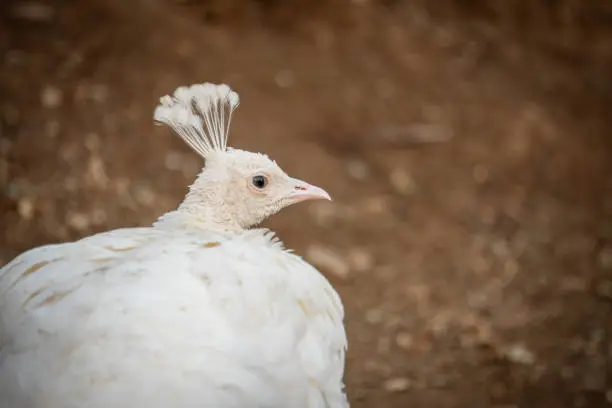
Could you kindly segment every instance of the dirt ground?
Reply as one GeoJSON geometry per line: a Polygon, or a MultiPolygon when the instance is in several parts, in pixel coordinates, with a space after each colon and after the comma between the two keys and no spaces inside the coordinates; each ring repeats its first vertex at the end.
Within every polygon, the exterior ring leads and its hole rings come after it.
{"type": "Polygon", "coordinates": [[[507,408],[612,407],[612,169],[611,156],[612,54],[611,15],[587,7],[565,26],[529,13],[498,19],[477,1],[465,2],[481,12],[455,7],[450,0],[430,5],[416,1],[257,1],[193,1],[188,4],[167,1],[31,2],[5,0],[0,7],[0,154],[1,220],[0,257],[2,263],[31,246],[76,238],[120,226],[145,225],[178,204],[201,165],[196,155],[165,129],[152,124],[152,111],[158,99],[180,85],[204,81],[227,82],[240,93],[242,102],[233,122],[231,145],[269,154],[290,174],[325,187],[334,197],[333,203],[312,203],[289,208],[267,223],[291,247],[311,261],[330,278],[345,302],[349,343],[346,383],[352,407],[507,408]],[[581,31],[572,23],[590,26],[593,31],[581,31]]]}

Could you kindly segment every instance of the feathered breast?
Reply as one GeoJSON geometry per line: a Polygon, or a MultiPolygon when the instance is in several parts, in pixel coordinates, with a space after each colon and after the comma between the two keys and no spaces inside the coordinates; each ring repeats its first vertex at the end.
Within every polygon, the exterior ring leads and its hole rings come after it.
{"type": "MultiPolygon", "coordinates": [[[[182,379],[189,371],[195,380],[215,377],[217,368],[210,364],[223,356],[235,366],[236,387],[247,387],[246,373],[256,372],[273,382],[257,385],[270,388],[270,396],[287,385],[303,384],[310,398],[344,398],[341,389],[346,339],[342,322],[343,312],[339,297],[322,275],[299,257],[284,250],[280,242],[264,230],[250,231],[236,238],[217,234],[172,234],[151,229],[126,229],[93,236],[77,242],[39,248],[25,253],[0,270],[0,359],[4,360],[0,375],[0,388],[15,382],[1,378],[12,369],[24,388],[42,392],[62,392],[56,381],[70,382],[72,389],[91,387],[89,382],[105,380],[99,387],[106,392],[128,392],[137,377],[158,381],[160,368],[182,379]],[[26,368],[31,366],[45,367],[32,372],[26,368]],[[99,366],[91,367],[92,361],[99,361],[99,366]]],[[[202,388],[186,381],[175,386],[185,398],[197,398],[202,388]]]]}

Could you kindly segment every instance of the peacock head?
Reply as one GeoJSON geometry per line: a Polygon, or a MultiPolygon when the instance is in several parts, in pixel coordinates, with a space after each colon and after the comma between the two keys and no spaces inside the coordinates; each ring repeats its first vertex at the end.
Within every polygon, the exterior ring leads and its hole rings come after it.
{"type": "Polygon", "coordinates": [[[289,205],[308,200],[331,199],[325,190],[301,180],[289,176],[272,160],[266,155],[228,147],[227,142],[232,115],[239,103],[238,94],[225,85],[205,83],[177,89],[172,96],[162,97],[153,117],[157,122],[166,124],[205,160],[205,165],[194,183],[190,186],[189,193],[177,211],[186,223],[199,223],[201,227],[227,229],[249,229],[289,205]]]}

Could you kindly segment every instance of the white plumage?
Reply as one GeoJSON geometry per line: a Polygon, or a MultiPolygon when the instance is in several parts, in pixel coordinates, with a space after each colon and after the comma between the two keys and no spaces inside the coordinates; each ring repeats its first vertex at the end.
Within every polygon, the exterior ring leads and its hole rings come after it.
{"type": "Polygon", "coordinates": [[[151,228],[128,228],[105,232],[71,243],[43,246],[23,253],[0,270],[0,408],[347,408],[348,404],[343,389],[346,337],[343,325],[343,308],[338,294],[316,269],[284,248],[269,230],[249,228],[283,207],[305,199],[329,198],[323,190],[286,175],[275,163],[263,155],[225,148],[230,114],[238,103],[238,96],[227,87],[207,84],[178,89],[174,98],[163,98],[155,119],[168,124],[206,159],[206,165],[178,210],[163,215],[151,228]],[[183,101],[175,96],[192,92],[183,101]]]}

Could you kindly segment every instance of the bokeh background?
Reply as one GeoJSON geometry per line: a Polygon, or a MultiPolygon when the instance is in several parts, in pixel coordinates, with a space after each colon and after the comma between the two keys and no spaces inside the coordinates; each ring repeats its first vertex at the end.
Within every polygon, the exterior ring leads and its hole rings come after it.
{"type": "Polygon", "coordinates": [[[31,246],[73,239],[120,226],[146,225],[179,203],[202,163],[175,135],[151,122],[157,100],[178,86],[202,81],[227,82],[240,93],[242,102],[233,122],[231,146],[270,154],[290,174],[328,189],[334,202],[304,204],[287,209],[266,224],[328,276],[345,300],[349,340],[346,387],[353,407],[502,408],[612,407],[612,45],[612,5],[611,1],[359,0],[135,0],[31,1],[3,0],[0,6],[0,151],[1,263],[31,246]]]}

